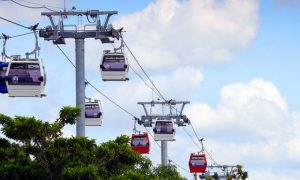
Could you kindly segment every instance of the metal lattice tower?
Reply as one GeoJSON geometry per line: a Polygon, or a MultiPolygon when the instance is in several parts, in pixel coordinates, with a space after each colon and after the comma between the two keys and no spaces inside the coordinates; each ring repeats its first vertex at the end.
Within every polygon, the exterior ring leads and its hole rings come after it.
{"type": "Polygon", "coordinates": [[[52,24],[39,31],[39,36],[49,41],[53,41],[54,44],[65,44],[65,38],[75,39],[76,65],[76,106],[81,108],[81,113],[80,117],[78,117],[76,125],[76,136],[85,136],[85,78],[84,47],[84,39],[89,38],[99,39],[103,43],[113,43],[113,38],[119,39],[121,35],[120,31],[115,29],[108,23],[111,16],[118,13],[117,11],[107,11],[91,10],[89,11],[74,11],[52,12],[41,12],[42,16],[47,16],[52,24]],[[77,17],[80,22],[85,15],[87,19],[91,18],[95,21],[83,25],[79,23],[79,25],[67,25],[65,22],[69,16],[77,17]],[[102,24],[100,17],[104,17],[104,21],[102,24]],[[72,27],[75,29],[68,29],[72,27]],[[56,25],[55,22],[59,22],[56,25]],[[58,19],[58,21],[54,20],[58,19]]]}

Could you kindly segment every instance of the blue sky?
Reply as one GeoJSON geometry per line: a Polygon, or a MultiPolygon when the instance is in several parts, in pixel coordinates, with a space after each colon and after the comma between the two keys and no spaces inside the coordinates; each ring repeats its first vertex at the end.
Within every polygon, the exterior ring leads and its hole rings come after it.
{"type": "MultiPolygon", "coordinates": [[[[186,106],[185,112],[190,118],[198,134],[206,139],[205,146],[219,164],[242,164],[250,174],[250,179],[298,179],[300,175],[298,171],[300,164],[300,135],[298,131],[300,124],[299,92],[300,88],[298,81],[300,38],[300,6],[297,0],[238,1],[198,0],[146,0],[84,1],[74,0],[67,2],[68,9],[75,5],[79,9],[117,10],[120,14],[112,19],[114,27],[124,27],[126,31],[124,36],[127,43],[161,91],[168,98],[191,101],[190,105],[186,106]]],[[[75,104],[75,70],[52,43],[40,39],[41,55],[45,63],[48,80],[46,90],[47,97],[40,99],[18,98],[9,98],[5,95],[0,95],[0,106],[4,114],[34,116],[47,121],[54,120],[62,106],[75,104]]],[[[131,70],[129,82],[102,82],[98,69],[103,49],[113,48],[109,45],[102,45],[99,41],[87,40],[85,45],[86,49],[86,76],[99,89],[134,114],[143,115],[143,110],[135,102],[151,100],[151,92],[131,70]]],[[[86,135],[100,143],[114,138],[120,134],[131,134],[133,126],[132,118],[120,110],[88,86],[85,93],[90,97],[101,99],[104,111],[103,127],[86,127],[86,135]]],[[[42,27],[48,24],[48,19],[39,17],[42,10],[31,10],[15,5],[10,2],[0,2],[0,16],[28,25],[40,22],[42,27]]],[[[182,129],[178,128],[176,137],[177,141],[169,143],[169,157],[188,170],[187,160],[190,153],[198,150],[182,129]]],[[[25,53],[33,47],[33,37],[29,36],[13,39],[8,42],[7,49],[9,54],[25,53]]],[[[23,33],[26,29],[0,21],[0,32],[12,35],[23,33]]],[[[160,163],[159,149],[153,142],[151,152],[148,156],[156,164],[160,163]]],[[[62,47],[71,59],[74,60],[74,40],[68,40],[66,45],[62,47]]],[[[63,1],[29,1],[63,7],[63,1]]],[[[70,126],[64,129],[66,135],[75,134],[75,127],[70,126]]],[[[136,67],[132,58],[127,51],[129,62],[136,67]]],[[[179,169],[184,176],[191,178],[184,170],[179,169]]],[[[191,127],[186,127],[187,131],[192,134],[191,127]]]]}

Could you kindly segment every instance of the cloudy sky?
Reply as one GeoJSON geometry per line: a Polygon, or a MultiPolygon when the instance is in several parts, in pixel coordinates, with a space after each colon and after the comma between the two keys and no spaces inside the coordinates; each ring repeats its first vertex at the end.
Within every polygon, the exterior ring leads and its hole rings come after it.
{"type": "MultiPolygon", "coordinates": [[[[264,1],[252,0],[120,0],[111,1],[105,0],[71,0],[66,2],[68,10],[74,6],[80,10],[92,9],[107,10],[116,10],[120,13],[110,21],[116,28],[125,27],[124,39],[156,85],[167,99],[188,100],[192,103],[186,107],[184,113],[188,115],[199,136],[205,138],[205,146],[218,163],[229,165],[242,164],[249,173],[250,179],[299,179],[300,175],[300,110],[299,106],[300,88],[298,83],[300,60],[300,3],[296,0],[268,0],[264,1]]],[[[12,116],[16,115],[35,116],[46,121],[54,121],[60,108],[67,105],[75,105],[75,70],[55,46],[50,42],[40,39],[41,55],[46,66],[47,78],[46,97],[41,99],[32,98],[9,98],[5,95],[0,95],[0,104],[1,112],[12,116]]],[[[112,45],[102,45],[99,40],[90,39],[85,41],[86,55],[86,77],[99,89],[137,117],[143,115],[143,108],[137,105],[137,101],[150,101],[157,96],[152,96],[151,90],[131,70],[129,74],[130,82],[102,82],[99,69],[103,49],[111,49],[112,45]]],[[[132,133],[133,123],[132,118],[87,85],[86,96],[100,99],[104,110],[103,127],[86,127],[86,136],[96,139],[99,144],[120,135],[132,133]]],[[[39,22],[41,27],[48,25],[49,20],[39,15],[44,9],[28,9],[7,1],[0,1],[0,16],[13,20],[28,26],[39,22]]],[[[187,170],[189,153],[199,150],[182,128],[177,128],[176,141],[168,144],[170,158],[187,170]]],[[[8,40],[7,47],[7,54],[23,54],[33,48],[33,35],[8,40]]],[[[0,32],[12,35],[28,32],[27,30],[0,20],[0,32]]],[[[43,1],[39,0],[17,0],[21,3],[33,6],[39,6],[31,3],[46,4],[57,10],[64,5],[62,0],[43,1]]],[[[151,152],[148,156],[156,164],[160,164],[160,149],[152,142],[151,152]]],[[[74,62],[74,40],[67,40],[67,44],[61,47],[74,62]]],[[[65,127],[65,136],[75,135],[75,126],[65,127]]],[[[128,62],[138,70],[137,65],[127,51],[128,62]]],[[[191,179],[190,174],[179,168],[180,173],[191,179]]],[[[187,126],[186,131],[193,136],[191,127],[187,126]]],[[[69,19],[71,25],[78,21],[69,19]]],[[[146,130],[142,127],[138,127],[142,131],[146,130]]]]}

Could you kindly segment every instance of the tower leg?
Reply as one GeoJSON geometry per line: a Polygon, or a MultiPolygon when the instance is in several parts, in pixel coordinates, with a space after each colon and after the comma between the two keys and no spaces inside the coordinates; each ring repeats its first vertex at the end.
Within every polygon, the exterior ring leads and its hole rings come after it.
{"type": "Polygon", "coordinates": [[[77,118],[76,127],[76,137],[85,136],[85,74],[84,55],[84,39],[75,39],[75,43],[76,49],[75,48],[76,54],[76,106],[81,108],[81,115],[77,118]]]}
{"type": "Polygon", "coordinates": [[[167,146],[167,142],[169,141],[161,141],[161,164],[162,166],[166,166],[168,162],[167,146]]]}

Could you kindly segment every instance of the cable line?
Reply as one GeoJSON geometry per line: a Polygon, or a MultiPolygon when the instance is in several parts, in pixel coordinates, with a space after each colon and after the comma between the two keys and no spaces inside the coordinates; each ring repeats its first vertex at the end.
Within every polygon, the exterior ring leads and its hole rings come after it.
{"type": "Polygon", "coordinates": [[[191,173],[189,171],[174,161],[170,159],[168,159],[172,162],[177,166],[183,170],[188,173],[191,173]]]}
{"type": "Polygon", "coordinates": [[[198,140],[200,140],[200,139],[196,132],[192,123],[190,121],[190,124],[195,135],[198,140]]]}
{"type": "MultiPolygon", "coordinates": [[[[210,158],[214,163],[215,164],[219,165],[213,158],[210,154],[206,149],[204,145],[203,148],[210,158]]],[[[196,132],[194,127],[192,123],[190,121],[190,124],[194,133],[198,140],[200,140],[200,139],[197,133],[196,132]]]]}
{"type": "Polygon", "coordinates": [[[15,22],[2,17],[0,17],[0,19],[4,20],[11,23],[19,26],[27,29],[31,29],[31,27],[28,27],[21,24],[15,22]]]}
{"type": "MultiPolygon", "coordinates": [[[[152,84],[154,88],[155,88],[159,95],[159,97],[161,97],[167,104],[168,102],[152,81],[139,62],[125,41],[124,42],[123,40],[124,44],[130,53],[141,69],[145,75],[152,84]]],[[[190,124],[192,128],[194,134],[199,141],[200,139],[191,121],[190,120],[190,124]]],[[[192,141],[196,146],[197,147],[199,147],[195,142],[192,137],[186,130],[187,129],[184,129],[185,133],[190,137],[192,141]]],[[[214,163],[218,165],[218,164],[212,157],[208,151],[204,148],[204,149],[210,158],[214,163]]],[[[176,112],[180,112],[176,108],[170,105],[170,107],[176,110],[176,112]]],[[[147,131],[149,132],[148,129],[147,131]]]]}
{"type": "MultiPolygon", "coordinates": [[[[124,42],[123,40],[124,44],[134,59],[145,75],[151,83],[155,89],[156,91],[153,92],[156,92],[157,91],[159,98],[160,97],[167,103],[169,103],[164,97],[162,94],[155,85],[139,62],[125,41],[124,42]]],[[[190,137],[192,141],[196,146],[197,147],[199,147],[195,142],[190,134],[184,129],[184,130],[189,137],[190,137]]],[[[195,134],[197,139],[199,140],[200,139],[195,130],[191,122],[189,123],[191,124],[194,134],[195,134]]],[[[209,153],[207,153],[214,163],[217,164],[213,159],[209,153]]],[[[176,110],[176,112],[180,112],[176,108],[170,105],[170,107],[176,110]]],[[[149,132],[147,128],[146,129],[149,133],[153,139],[154,139],[154,138],[150,132],[149,132]]],[[[157,145],[161,148],[159,144],[155,141],[157,145]]]]}
{"type": "Polygon", "coordinates": [[[27,32],[29,33],[25,33],[17,35],[4,37],[5,36],[0,36],[0,40],[1,39],[9,38],[9,39],[23,36],[34,33],[35,32],[27,32]]]}
{"type": "Polygon", "coordinates": [[[149,89],[150,87],[150,90],[154,92],[159,98],[160,96],[160,94],[151,87],[146,81],[133,67],[129,62],[128,64],[131,69],[132,71],[133,69],[133,71],[143,82],[149,89]]]}
{"type": "MultiPolygon", "coordinates": [[[[109,97],[102,92],[91,83],[85,78],[85,81],[94,89],[108,100],[122,110],[126,113],[135,118],[137,117],[131,113],[127,110],[114,101],[109,97]]],[[[66,54],[57,44],[56,45],[63,54],[66,59],[70,62],[75,69],[76,69],[76,66],[66,54]]]]}
{"type": "Polygon", "coordinates": [[[162,94],[155,85],[148,75],[145,71],[144,69],[139,62],[131,50],[128,46],[126,42],[124,41],[123,40],[124,44],[134,59],[137,63],[138,65],[141,69],[147,78],[156,90],[162,99],[166,102],[167,102],[167,101],[162,94]]]}
{"type": "MultiPolygon", "coordinates": [[[[86,79],[85,79],[92,88],[93,88],[98,92],[112,103],[118,107],[122,110],[136,119],[137,119],[135,115],[134,115],[124,108],[118,104],[106,95],[103,93],[97,88],[86,79]]],[[[56,45],[63,54],[66,59],[71,63],[74,68],[76,68],[75,64],[71,61],[71,60],[61,48],[57,45],[56,45]]],[[[189,171],[181,166],[170,158],[169,157],[168,155],[168,159],[169,159],[177,166],[185,171],[189,173],[189,171]]],[[[156,143],[157,144],[160,149],[162,147],[157,143],[159,142],[155,141],[153,136],[147,128],[145,126],[145,128],[152,138],[156,143]]]]}
{"type": "Polygon", "coordinates": [[[197,143],[195,142],[191,134],[187,131],[185,127],[183,127],[185,133],[188,135],[195,146],[198,147],[197,143]]]}
{"type": "Polygon", "coordinates": [[[103,93],[92,84],[86,79],[86,80],[89,84],[91,87],[92,87],[98,92],[112,103],[128,114],[135,118],[138,118],[124,108],[118,104],[106,95],[103,93]]]}
{"type": "Polygon", "coordinates": [[[212,162],[213,160],[213,163],[219,166],[222,166],[216,162],[211,155],[204,146],[203,149],[204,147],[204,150],[211,160],[212,162]]]}
{"type": "Polygon", "coordinates": [[[29,8],[32,9],[46,9],[53,12],[58,12],[56,11],[51,9],[45,6],[46,5],[37,7],[29,6],[25,5],[20,3],[13,0],[9,0],[12,2],[23,7],[29,8]]]}
{"type": "MultiPolygon", "coordinates": [[[[161,95],[157,92],[153,90],[153,89],[146,81],[137,71],[128,61],[128,64],[130,68],[143,82],[147,87],[151,89],[151,91],[153,91],[159,98],[160,96],[161,95]]],[[[111,44],[114,49],[115,49],[117,48],[113,45],[115,44],[111,44]]]]}
{"type": "MultiPolygon", "coordinates": [[[[56,6],[55,6],[44,4],[37,3],[29,1],[23,0],[16,0],[20,2],[25,2],[29,4],[38,5],[46,7],[49,7],[59,9],[64,10],[64,8],[56,6]]],[[[6,1],[10,1],[12,0],[8,0],[6,1]]]]}
{"type": "MultiPolygon", "coordinates": [[[[204,150],[211,160],[211,162],[212,160],[214,164],[219,165],[213,158],[210,154],[205,147],[204,145],[203,148],[204,150]]],[[[200,141],[200,139],[197,133],[196,132],[194,127],[192,123],[190,121],[190,124],[195,135],[199,141],[200,141]]],[[[198,143],[202,144],[200,142],[198,143]]]]}
{"type": "Polygon", "coordinates": [[[71,60],[61,48],[59,45],[55,44],[64,56],[71,64],[76,70],[76,66],[75,65],[71,60]]]}

